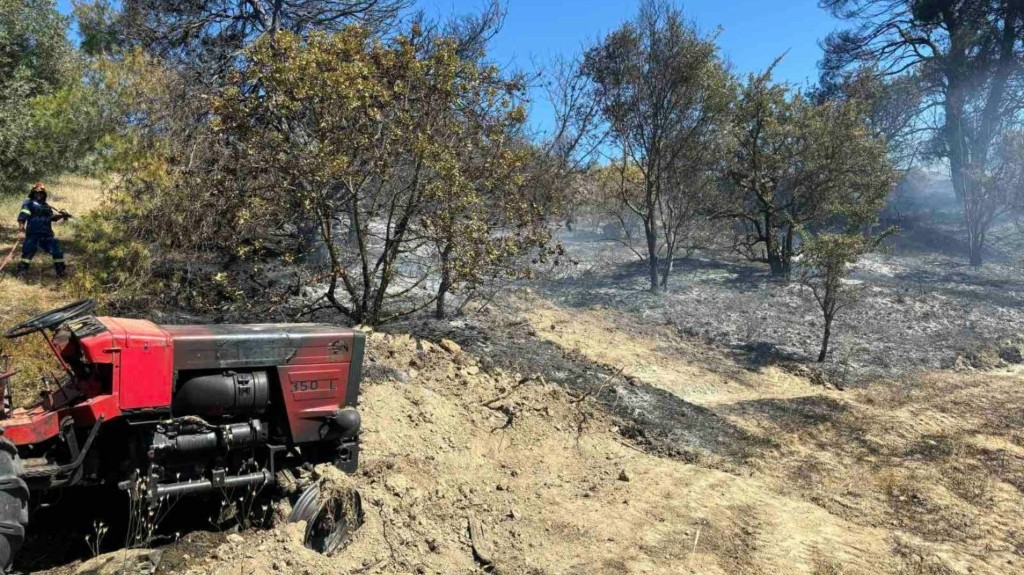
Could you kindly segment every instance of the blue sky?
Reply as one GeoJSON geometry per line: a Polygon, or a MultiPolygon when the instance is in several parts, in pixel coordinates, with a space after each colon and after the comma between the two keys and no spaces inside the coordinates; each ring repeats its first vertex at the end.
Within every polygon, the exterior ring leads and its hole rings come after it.
{"type": "MultiPolygon", "coordinates": [[[[719,41],[723,55],[733,63],[735,71],[743,75],[764,70],[780,55],[787,54],[775,71],[774,78],[803,86],[816,81],[818,75],[817,64],[821,57],[820,40],[843,24],[818,7],[817,0],[690,0],[680,3],[687,18],[695,22],[700,30],[710,32],[721,26],[719,41]]],[[[532,68],[533,61],[543,63],[560,54],[570,55],[635,16],[638,0],[506,0],[508,12],[504,27],[492,43],[490,56],[496,63],[526,69],[532,68]]],[[[483,0],[418,0],[419,7],[434,17],[481,10],[483,0]]],[[[545,105],[538,100],[531,109],[531,122],[542,129],[548,122],[550,113],[545,105]]]]}
{"type": "MultiPolygon", "coordinates": [[[[737,71],[743,73],[764,70],[778,55],[789,52],[776,71],[777,78],[800,84],[817,79],[817,63],[822,53],[817,42],[842,24],[818,7],[817,0],[688,0],[680,3],[685,14],[703,30],[709,32],[721,25],[722,31],[719,40],[724,55],[734,63],[737,71]]],[[[532,59],[544,60],[553,55],[577,52],[583,44],[604,35],[635,15],[638,3],[634,0],[506,0],[508,15],[503,29],[492,45],[492,56],[498,63],[516,63],[524,67],[530,65],[532,59]]],[[[419,6],[433,16],[479,11],[483,0],[419,0],[419,6]]]]}
{"type": "MultiPolygon", "coordinates": [[[[817,0],[690,0],[681,2],[684,13],[703,30],[711,32],[721,25],[719,41],[723,53],[733,64],[736,71],[743,74],[764,70],[779,54],[788,53],[776,69],[775,78],[804,86],[815,81],[821,52],[818,42],[841,24],[818,7],[817,0]]],[[[534,62],[543,63],[560,54],[570,55],[580,50],[581,46],[607,33],[636,14],[637,0],[505,0],[508,10],[505,26],[492,43],[491,57],[496,63],[522,69],[532,69],[534,62]]],[[[418,7],[433,17],[442,18],[448,15],[480,11],[484,0],[418,0],[418,7]]],[[[538,126],[545,126],[547,114],[543,105],[537,104],[532,111],[531,119],[538,126]]],[[[70,11],[70,0],[57,0],[61,11],[70,11]]]]}

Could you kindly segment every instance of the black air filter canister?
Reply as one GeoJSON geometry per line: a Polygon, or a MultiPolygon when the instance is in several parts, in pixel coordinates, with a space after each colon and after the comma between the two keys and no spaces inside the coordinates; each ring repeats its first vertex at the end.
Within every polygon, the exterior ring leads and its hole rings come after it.
{"type": "Polygon", "coordinates": [[[269,386],[267,373],[263,371],[249,372],[231,372],[196,374],[181,373],[172,401],[172,414],[176,417],[191,415],[211,417],[242,415],[258,415],[266,410],[269,400],[269,386]]]}

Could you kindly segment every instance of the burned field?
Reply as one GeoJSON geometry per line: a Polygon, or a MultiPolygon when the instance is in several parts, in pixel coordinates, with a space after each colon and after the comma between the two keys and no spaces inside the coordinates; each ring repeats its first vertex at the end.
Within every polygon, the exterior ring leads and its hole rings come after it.
{"type": "MultiPolygon", "coordinates": [[[[1014,248],[992,253],[992,261],[981,268],[970,268],[957,250],[957,230],[937,225],[917,227],[894,238],[887,250],[866,257],[856,264],[851,279],[860,291],[858,301],[838,315],[829,356],[822,368],[839,386],[907,375],[922,370],[948,369],[957,366],[990,367],[1001,363],[1020,363],[1019,332],[1024,320],[1024,282],[1014,248]]],[[[677,261],[667,294],[651,295],[646,289],[645,268],[623,244],[589,231],[562,235],[566,249],[577,265],[564,267],[539,286],[540,294],[561,306],[576,309],[617,309],[645,324],[671,327],[681,336],[690,337],[730,351],[737,361],[754,366],[783,362],[813,363],[821,341],[822,318],[810,292],[796,281],[784,282],[771,277],[766,267],[739,259],[725,250],[696,252],[692,257],[677,261]]]]}

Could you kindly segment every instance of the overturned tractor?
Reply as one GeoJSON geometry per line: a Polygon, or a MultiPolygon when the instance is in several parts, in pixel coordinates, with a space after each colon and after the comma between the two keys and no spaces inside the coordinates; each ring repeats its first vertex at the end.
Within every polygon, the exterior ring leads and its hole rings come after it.
{"type": "MultiPolygon", "coordinates": [[[[146,321],[93,316],[94,302],[86,300],[40,315],[6,331],[7,339],[41,333],[65,373],[47,384],[39,402],[28,408],[13,408],[7,359],[0,366],[0,390],[2,394],[0,452],[0,573],[7,571],[24,538],[30,499],[54,490],[87,485],[117,485],[135,500],[154,507],[173,499],[202,493],[294,483],[299,470],[321,463],[332,463],[349,474],[357,468],[360,422],[357,407],[365,334],[332,326],[303,324],[253,325],[163,326],[146,321]]],[[[315,483],[297,495],[291,519],[307,521],[307,545],[329,552],[341,544],[358,521],[358,495],[349,515],[340,514],[315,483]]]]}

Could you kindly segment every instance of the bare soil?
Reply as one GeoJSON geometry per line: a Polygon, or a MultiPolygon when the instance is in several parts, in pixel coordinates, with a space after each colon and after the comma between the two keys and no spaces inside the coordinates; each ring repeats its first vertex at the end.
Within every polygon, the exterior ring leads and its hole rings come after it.
{"type": "MultiPolygon", "coordinates": [[[[480,340],[453,354],[430,340],[379,333],[370,335],[369,376],[361,404],[366,426],[362,467],[352,480],[363,496],[367,519],[350,548],[332,558],[302,548],[299,528],[287,525],[243,533],[241,537],[192,533],[168,549],[161,573],[504,573],[508,574],[745,573],[1024,573],[1024,441],[1019,367],[985,372],[938,372],[911,383],[879,385],[846,392],[816,386],[808,378],[772,367],[751,372],[722,352],[660,330],[641,329],[619,312],[566,310],[529,297],[519,303],[531,310],[521,328],[537,345],[562,350],[570,362],[622,374],[610,380],[595,374],[591,393],[499,367],[471,352],[480,340]],[[631,431],[637,420],[608,414],[602,387],[624,397],[645,386],[662,390],[733,431],[733,436],[709,443],[680,426],[674,438],[686,446],[667,456],[631,431]],[[716,370],[689,361],[695,353],[717,361],[716,370]]],[[[475,328],[460,324],[452,329],[471,334],[475,328]]],[[[56,572],[74,572],[74,563],[56,572]]]]}

